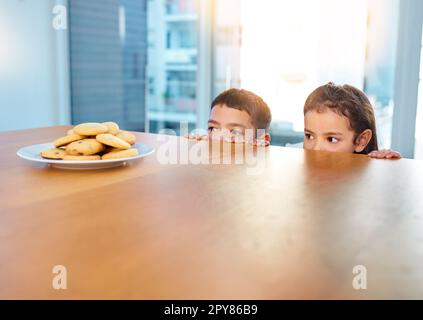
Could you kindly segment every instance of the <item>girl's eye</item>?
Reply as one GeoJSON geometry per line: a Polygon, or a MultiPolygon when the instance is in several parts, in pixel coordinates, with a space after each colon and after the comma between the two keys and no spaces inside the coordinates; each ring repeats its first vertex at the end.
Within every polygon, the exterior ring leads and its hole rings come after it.
{"type": "Polygon", "coordinates": [[[312,135],[308,133],[305,133],[305,137],[308,141],[309,140],[313,139],[312,135]]]}
{"type": "Polygon", "coordinates": [[[210,132],[217,132],[218,130],[218,128],[214,127],[209,127],[208,130],[210,132]]]}
{"type": "Polygon", "coordinates": [[[339,139],[335,137],[328,137],[328,141],[331,143],[335,143],[339,142],[339,139]]]}

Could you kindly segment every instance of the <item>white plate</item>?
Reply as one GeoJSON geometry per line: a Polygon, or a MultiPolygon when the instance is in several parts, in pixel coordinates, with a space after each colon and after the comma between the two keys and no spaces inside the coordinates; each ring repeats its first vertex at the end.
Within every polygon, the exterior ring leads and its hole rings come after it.
{"type": "Polygon", "coordinates": [[[59,160],[45,159],[40,156],[40,152],[54,147],[52,143],[45,143],[23,147],[16,152],[18,156],[26,160],[34,162],[47,164],[52,167],[63,169],[78,170],[87,170],[111,168],[125,165],[126,163],[149,155],[154,152],[154,148],[146,144],[135,144],[131,147],[138,149],[139,155],[128,158],[104,160],[88,160],[81,161],[59,160]]]}

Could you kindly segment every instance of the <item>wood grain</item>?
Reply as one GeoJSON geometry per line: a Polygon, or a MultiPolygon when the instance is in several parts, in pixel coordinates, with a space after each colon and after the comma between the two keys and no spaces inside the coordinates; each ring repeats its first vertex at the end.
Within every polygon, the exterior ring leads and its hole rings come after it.
{"type": "MultiPolygon", "coordinates": [[[[423,298],[423,175],[421,162],[409,160],[390,161],[369,159],[365,156],[317,152],[277,147],[265,148],[265,164],[259,174],[248,173],[249,164],[161,164],[157,156],[166,139],[179,143],[179,138],[136,133],[137,140],[154,146],[157,153],[126,167],[95,171],[68,171],[36,166],[17,158],[16,151],[22,146],[51,141],[66,131],[69,127],[52,127],[4,133],[0,134],[0,298],[5,299],[237,299],[324,299],[423,298]],[[355,265],[363,265],[367,268],[368,290],[355,290],[352,286],[353,275],[352,270],[355,265]],[[64,264],[68,273],[68,290],[54,290],[52,267],[64,264]]],[[[233,150],[222,157],[234,156],[233,150]]],[[[197,144],[189,142],[189,149],[197,144]]]]}

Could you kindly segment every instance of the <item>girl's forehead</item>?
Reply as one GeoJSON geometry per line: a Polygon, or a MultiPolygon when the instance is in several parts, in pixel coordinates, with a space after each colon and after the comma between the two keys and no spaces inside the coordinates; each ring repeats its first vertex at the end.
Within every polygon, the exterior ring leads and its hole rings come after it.
{"type": "Polygon", "coordinates": [[[352,131],[350,124],[349,119],[345,116],[336,112],[337,111],[328,108],[321,109],[311,110],[306,113],[304,117],[306,129],[313,131],[315,130],[328,132],[329,131],[352,131]]]}

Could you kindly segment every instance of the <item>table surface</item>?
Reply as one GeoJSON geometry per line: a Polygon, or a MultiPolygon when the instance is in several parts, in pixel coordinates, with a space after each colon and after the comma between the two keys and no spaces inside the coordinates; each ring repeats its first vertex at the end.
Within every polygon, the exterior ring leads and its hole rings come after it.
{"type": "MultiPolygon", "coordinates": [[[[199,145],[179,138],[137,133],[137,141],[155,146],[156,153],[122,168],[87,171],[61,170],[33,164],[17,157],[15,152],[22,146],[51,141],[65,133],[69,126],[52,127],[0,133],[0,299],[250,299],[332,299],[423,298],[423,181],[422,162],[410,160],[373,160],[361,155],[340,154],[275,147],[259,149],[265,156],[264,166],[256,172],[250,171],[253,162],[242,164],[163,164],[159,157],[166,143],[187,143],[190,149],[199,145]],[[52,285],[56,276],[52,268],[57,265],[65,265],[67,273],[67,290],[55,290],[52,285]],[[353,268],[359,264],[366,268],[367,290],[356,290],[353,286],[353,268]]],[[[233,150],[219,159],[234,155],[233,150]]]]}

